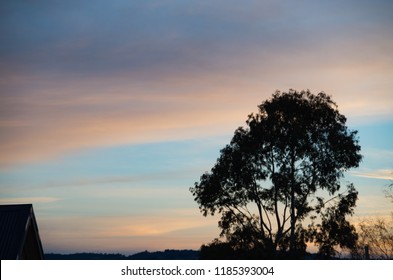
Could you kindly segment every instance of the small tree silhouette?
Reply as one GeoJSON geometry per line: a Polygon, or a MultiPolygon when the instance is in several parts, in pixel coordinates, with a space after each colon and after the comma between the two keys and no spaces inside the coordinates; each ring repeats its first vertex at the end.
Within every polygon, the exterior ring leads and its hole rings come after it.
{"type": "MultiPolygon", "coordinates": [[[[358,259],[393,259],[393,212],[391,212],[390,218],[377,217],[373,219],[365,219],[360,222],[358,227],[359,239],[356,247],[352,249],[352,254],[353,258],[358,259]]],[[[385,197],[391,200],[393,205],[393,182],[385,190],[385,197]]]]}

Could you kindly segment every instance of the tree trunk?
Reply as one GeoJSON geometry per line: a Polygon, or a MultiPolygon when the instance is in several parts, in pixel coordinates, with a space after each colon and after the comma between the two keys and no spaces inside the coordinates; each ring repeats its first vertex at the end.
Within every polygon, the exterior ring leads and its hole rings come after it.
{"type": "Polygon", "coordinates": [[[292,152],[291,161],[291,178],[290,182],[291,194],[290,192],[291,200],[291,220],[290,241],[290,254],[294,253],[295,249],[295,241],[296,243],[295,236],[295,228],[296,224],[295,205],[295,158],[294,151],[292,152]]]}

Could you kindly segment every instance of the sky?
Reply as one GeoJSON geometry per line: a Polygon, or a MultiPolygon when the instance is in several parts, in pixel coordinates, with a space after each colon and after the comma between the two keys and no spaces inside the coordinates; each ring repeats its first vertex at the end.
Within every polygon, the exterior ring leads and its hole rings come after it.
{"type": "Polygon", "coordinates": [[[309,90],[314,93],[325,91],[337,103],[339,111],[347,117],[349,129],[357,130],[364,158],[359,168],[348,171],[345,179],[354,183],[360,195],[353,221],[369,217],[389,215],[393,207],[384,197],[383,190],[393,179],[393,1],[370,1],[302,1],[166,0],[156,1],[94,0],[76,1],[34,0],[3,0],[0,7],[0,203],[33,203],[44,251],[48,253],[97,252],[117,252],[129,254],[144,250],[196,249],[218,236],[217,217],[203,217],[189,190],[205,171],[210,170],[219,155],[219,151],[229,142],[236,128],[244,126],[248,115],[277,90],[309,90]]]}

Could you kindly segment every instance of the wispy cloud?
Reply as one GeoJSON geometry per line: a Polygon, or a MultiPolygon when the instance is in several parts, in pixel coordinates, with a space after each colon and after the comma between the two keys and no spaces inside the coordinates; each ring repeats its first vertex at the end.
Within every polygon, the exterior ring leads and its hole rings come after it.
{"type": "Polygon", "coordinates": [[[87,251],[109,251],[125,252],[133,250],[147,250],[152,249],[159,250],[168,249],[169,243],[172,248],[184,249],[189,248],[198,249],[202,243],[211,241],[216,233],[217,218],[205,218],[199,215],[198,211],[191,211],[186,208],[184,212],[179,210],[175,212],[171,211],[162,211],[154,215],[124,216],[115,216],[111,215],[106,217],[88,216],[64,216],[60,219],[53,217],[41,217],[40,231],[47,251],[53,251],[58,250],[65,251],[69,250],[74,251],[86,250],[87,251]]]}
{"type": "Polygon", "coordinates": [[[195,0],[185,5],[175,0],[164,5],[142,1],[107,3],[103,1],[78,3],[71,1],[67,4],[33,5],[16,13],[23,5],[6,0],[2,19],[1,60],[0,126],[1,132],[0,140],[1,166],[47,159],[86,148],[190,138],[199,136],[208,137],[233,130],[244,121],[248,113],[255,111],[258,103],[269,97],[275,90],[300,89],[323,90],[332,95],[346,115],[371,118],[392,118],[393,100],[391,96],[393,61],[389,59],[392,48],[390,18],[384,13],[387,3],[383,2],[372,6],[356,3],[356,9],[348,4],[318,6],[310,2],[303,7],[285,1],[281,3],[249,1],[240,5],[236,2],[203,3],[195,0]],[[335,15],[335,21],[330,21],[328,11],[335,15]],[[368,19],[359,26],[358,20],[368,19]],[[314,9],[325,13],[314,13],[314,9]]]}
{"type": "Polygon", "coordinates": [[[383,169],[379,170],[361,171],[351,171],[350,173],[356,176],[360,177],[378,179],[389,180],[393,180],[393,169],[383,169]]]}
{"type": "Polygon", "coordinates": [[[55,197],[17,197],[15,198],[0,198],[0,204],[34,204],[47,203],[51,203],[59,201],[59,199],[55,197]]]}

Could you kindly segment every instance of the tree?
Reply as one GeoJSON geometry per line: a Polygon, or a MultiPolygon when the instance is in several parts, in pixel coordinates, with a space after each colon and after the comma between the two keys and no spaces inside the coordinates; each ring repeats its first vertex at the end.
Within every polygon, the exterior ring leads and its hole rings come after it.
{"type": "Polygon", "coordinates": [[[362,158],[357,138],[357,131],[351,131],[345,126],[346,118],[338,112],[336,104],[324,92],[314,95],[309,91],[298,92],[291,89],[288,93],[276,91],[272,98],[258,106],[259,112],[248,116],[247,127],[238,127],[230,143],[221,150],[220,155],[210,172],[205,172],[190,190],[203,215],[220,214],[221,237],[225,237],[228,244],[236,251],[258,251],[260,258],[296,257],[304,255],[307,242],[314,242],[319,245],[321,253],[330,255],[334,253],[334,246],[352,246],[357,237],[354,228],[346,221],[345,217],[352,214],[357,200],[357,193],[352,184],[347,185],[346,191],[341,192],[341,180],[348,169],[358,166],[362,158]],[[301,224],[308,219],[310,223],[307,228],[301,224]]]}
{"type": "MultiPolygon", "coordinates": [[[[381,217],[376,217],[372,219],[365,219],[360,222],[358,226],[359,238],[357,244],[357,246],[352,249],[352,254],[353,258],[368,259],[393,259],[393,211],[389,218],[381,217]]],[[[393,182],[385,190],[385,197],[393,203],[393,182]]]]}
{"type": "MultiPolygon", "coordinates": [[[[385,197],[391,201],[393,204],[393,182],[391,183],[387,186],[387,187],[384,192],[385,193],[385,197]]],[[[393,174],[392,172],[392,176],[393,178],[393,174]]]]}
{"type": "Polygon", "coordinates": [[[353,258],[358,259],[393,259],[393,216],[391,216],[390,219],[379,217],[372,219],[364,220],[359,223],[359,239],[356,247],[352,250],[352,254],[353,258]]]}

